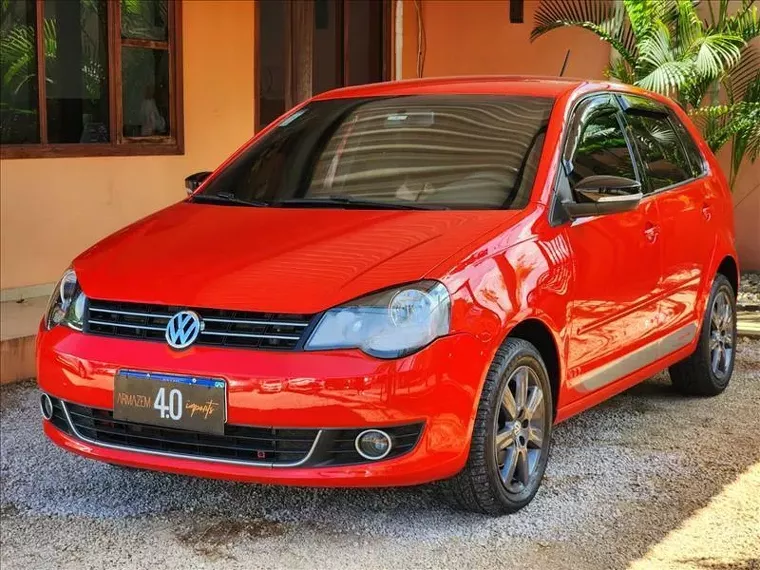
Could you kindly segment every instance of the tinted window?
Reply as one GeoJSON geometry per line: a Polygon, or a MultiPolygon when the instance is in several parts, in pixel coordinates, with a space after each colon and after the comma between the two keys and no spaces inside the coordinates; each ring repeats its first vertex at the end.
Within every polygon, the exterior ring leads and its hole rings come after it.
{"type": "Polygon", "coordinates": [[[596,175],[611,175],[637,179],[631,155],[618,116],[618,109],[605,97],[600,100],[594,101],[579,110],[580,118],[571,144],[575,147],[571,153],[569,178],[572,188],[585,177],[596,175]]]}
{"type": "Polygon", "coordinates": [[[705,173],[706,170],[704,158],[695,141],[685,127],[677,117],[671,115],[671,122],[679,136],[689,161],[691,169],[691,173],[693,177],[698,177],[705,173]]]}
{"type": "Polygon", "coordinates": [[[36,51],[33,49],[36,44],[35,25],[37,3],[22,0],[0,1],[0,144],[10,144],[39,143],[38,91],[36,51]]]}
{"type": "Polygon", "coordinates": [[[652,190],[657,190],[686,180],[692,177],[691,172],[691,166],[686,156],[682,145],[667,115],[647,115],[634,113],[626,115],[635,143],[644,162],[652,190]]]}
{"type": "Polygon", "coordinates": [[[408,205],[465,209],[521,208],[528,202],[553,100],[533,97],[460,95],[456,96],[418,96],[360,99],[344,99],[313,102],[297,115],[282,122],[265,137],[245,152],[204,189],[203,195],[231,195],[240,200],[262,200],[284,206],[287,200],[350,200],[381,204],[387,207],[408,205]]]}
{"type": "Polygon", "coordinates": [[[150,49],[139,47],[123,46],[122,51],[122,61],[123,87],[122,91],[123,113],[123,133],[125,137],[142,137],[166,135],[170,134],[170,118],[169,99],[170,95],[169,80],[169,52],[164,49],[150,49]]]}
{"type": "Polygon", "coordinates": [[[44,3],[45,35],[54,30],[54,38],[45,40],[55,44],[54,52],[45,57],[47,121],[48,143],[109,143],[108,33],[107,28],[107,2],[103,0],[79,1],[54,1],[48,0],[44,3]]]}

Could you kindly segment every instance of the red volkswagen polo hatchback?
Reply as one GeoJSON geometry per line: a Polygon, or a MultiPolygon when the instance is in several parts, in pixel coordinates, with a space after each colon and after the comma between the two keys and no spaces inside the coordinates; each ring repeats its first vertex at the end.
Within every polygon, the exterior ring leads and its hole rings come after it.
{"type": "Polygon", "coordinates": [[[716,160],[684,113],[665,98],[616,84],[533,78],[464,78],[393,83],[338,90],[313,98],[268,127],[214,172],[188,177],[189,197],[110,236],[75,259],[53,295],[38,336],[38,377],[45,434],[61,447],[84,456],[126,466],[252,482],[320,486],[395,486],[441,481],[447,496],[464,508],[498,515],[526,506],[537,491],[546,466],[553,426],[668,367],[675,388],[690,394],[715,395],[727,388],[734,362],[737,269],[730,195],[716,160]]]}

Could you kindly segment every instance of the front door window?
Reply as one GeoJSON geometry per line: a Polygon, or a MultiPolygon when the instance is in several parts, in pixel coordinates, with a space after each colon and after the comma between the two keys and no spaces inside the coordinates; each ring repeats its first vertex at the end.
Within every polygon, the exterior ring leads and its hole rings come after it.
{"type": "Polygon", "coordinates": [[[585,101],[575,113],[576,121],[570,135],[566,156],[570,159],[565,163],[571,189],[584,178],[595,175],[608,175],[637,179],[632,157],[619,117],[619,111],[610,97],[605,95],[585,101]]]}

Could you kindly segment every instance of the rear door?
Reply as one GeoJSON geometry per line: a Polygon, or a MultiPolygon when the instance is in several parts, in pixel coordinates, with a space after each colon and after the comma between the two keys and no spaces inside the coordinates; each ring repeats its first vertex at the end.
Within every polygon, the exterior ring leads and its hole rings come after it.
{"type": "MultiPolygon", "coordinates": [[[[660,287],[661,265],[660,217],[656,202],[646,196],[635,210],[614,214],[579,219],[565,222],[567,240],[571,247],[574,267],[573,301],[570,305],[571,334],[568,344],[568,403],[602,388],[648,364],[643,359],[657,360],[657,293],[660,287]],[[649,347],[640,353],[641,347],[649,347]]],[[[641,180],[635,162],[631,144],[626,134],[621,111],[613,95],[604,94],[582,101],[576,108],[571,118],[563,156],[563,165],[558,182],[557,195],[573,198],[573,188],[583,178],[593,175],[612,175],[641,180]]]]}
{"type": "Polygon", "coordinates": [[[662,289],[658,318],[666,334],[682,331],[684,335],[696,333],[697,300],[704,273],[708,269],[715,238],[713,209],[717,201],[716,189],[710,188],[703,158],[681,122],[664,104],[641,97],[623,95],[621,99],[625,117],[638,152],[649,190],[660,211],[663,269],[662,289]]]}

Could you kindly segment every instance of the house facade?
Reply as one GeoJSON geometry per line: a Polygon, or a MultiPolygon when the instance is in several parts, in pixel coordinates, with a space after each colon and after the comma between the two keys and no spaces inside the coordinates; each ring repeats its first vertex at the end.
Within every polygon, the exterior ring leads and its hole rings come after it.
{"type": "MultiPolygon", "coordinates": [[[[590,33],[574,29],[559,30],[531,43],[529,37],[537,1],[514,0],[8,0],[0,20],[3,41],[0,119],[0,286],[4,300],[45,294],[75,255],[108,234],[184,197],[183,179],[194,171],[211,170],[267,123],[304,98],[335,87],[376,81],[463,74],[509,74],[558,75],[601,79],[610,49],[590,33]]],[[[760,269],[760,162],[744,168],[735,188],[735,211],[741,264],[746,268],[760,269]]]]}

